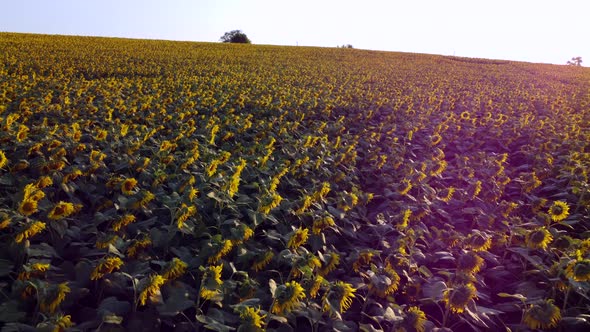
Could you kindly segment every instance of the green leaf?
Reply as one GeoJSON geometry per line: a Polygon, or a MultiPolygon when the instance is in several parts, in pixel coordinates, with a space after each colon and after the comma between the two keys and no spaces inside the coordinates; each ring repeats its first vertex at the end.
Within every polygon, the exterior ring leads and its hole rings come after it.
{"type": "Polygon", "coordinates": [[[6,276],[12,271],[14,266],[13,262],[8,260],[0,259],[0,277],[2,277],[6,276]]]}
{"type": "Polygon", "coordinates": [[[19,305],[18,301],[13,300],[11,301],[7,301],[1,304],[0,305],[0,322],[10,323],[14,322],[18,322],[26,317],[26,312],[23,312],[18,309],[19,305]]]}
{"type": "Polygon", "coordinates": [[[497,294],[497,295],[501,297],[509,297],[517,299],[524,302],[525,300],[526,302],[526,298],[524,295],[520,294],[510,294],[502,292],[497,294]]]}

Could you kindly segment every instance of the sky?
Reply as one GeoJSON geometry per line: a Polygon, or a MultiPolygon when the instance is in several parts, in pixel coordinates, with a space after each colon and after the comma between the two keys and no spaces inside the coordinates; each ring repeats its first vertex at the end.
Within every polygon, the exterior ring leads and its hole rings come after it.
{"type": "Polygon", "coordinates": [[[293,1],[271,0],[46,0],[0,0],[0,31],[71,35],[98,36],[216,42],[226,31],[241,30],[256,44],[288,45],[333,47],[346,44],[362,49],[436,54],[559,64],[564,64],[574,56],[581,56],[586,67],[590,65],[590,21],[590,3],[586,0],[404,0],[355,0],[301,0],[293,1]]]}

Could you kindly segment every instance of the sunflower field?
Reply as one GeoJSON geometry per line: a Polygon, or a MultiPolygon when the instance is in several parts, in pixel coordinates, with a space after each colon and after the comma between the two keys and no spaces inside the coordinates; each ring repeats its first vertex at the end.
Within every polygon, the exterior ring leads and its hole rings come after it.
{"type": "Polygon", "coordinates": [[[224,44],[0,33],[0,324],[3,331],[449,331],[587,331],[590,325],[590,72],[587,68],[441,56],[348,49],[224,44]]]}

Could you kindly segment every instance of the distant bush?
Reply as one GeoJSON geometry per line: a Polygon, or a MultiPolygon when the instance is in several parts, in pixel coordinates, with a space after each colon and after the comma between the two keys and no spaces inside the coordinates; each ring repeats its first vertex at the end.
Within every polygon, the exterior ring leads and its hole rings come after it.
{"type": "Polygon", "coordinates": [[[577,57],[573,57],[571,60],[567,61],[567,65],[577,66],[581,66],[582,62],[583,62],[581,57],[579,56],[577,57]]]}
{"type": "Polygon", "coordinates": [[[251,44],[251,42],[247,35],[240,30],[232,30],[234,31],[226,32],[220,39],[221,41],[225,43],[242,43],[251,44]]]}
{"type": "Polygon", "coordinates": [[[354,48],[353,45],[349,44],[344,44],[346,45],[338,46],[336,47],[339,48],[347,48],[352,49],[354,48]]]}

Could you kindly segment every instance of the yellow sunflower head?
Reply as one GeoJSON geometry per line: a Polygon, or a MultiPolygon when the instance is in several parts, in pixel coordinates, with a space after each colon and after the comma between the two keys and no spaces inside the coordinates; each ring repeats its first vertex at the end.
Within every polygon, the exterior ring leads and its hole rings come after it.
{"type": "Polygon", "coordinates": [[[356,289],[352,287],[352,285],[348,283],[340,281],[338,281],[330,285],[329,289],[324,296],[323,299],[324,306],[323,307],[324,311],[329,312],[335,312],[342,313],[348,309],[349,309],[352,304],[352,300],[355,296],[356,289]]]}
{"type": "Polygon", "coordinates": [[[369,290],[375,293],[378,297],[384,298],[388,295],[394,292],[398,289],[399,283],[401,278],[394,269],[390,266],[384,267],[386,268],[378,269],[377,273],[371,271],[369,275],[370,275],[370,281],[368,285],[369,290]]]}
{"type": "Polygon", "coordinates": [[[309,236],[308,234],[309,230],[309,229],[306,228],[302,229],[301,227],[294,231],[287,244],[288,249],[296,249],[306,243],[309,236]]]}
{"type": "Polygon", "coordinates": [[[576,281],[581,282],[590,281],[590,259],[579,259],[577,260],[572,260],[567,266],[565,272],[567,277],[576,281]]]}
{"type": "Polygon", "coordinates": [[[403,326],[406,327],[408,331],[425,332],[426,314],[419,308],[414,306],[408,308],[405,312],[405,316],[403,320],[403,326]]]}
{"type": "Polygon", "coordinates": [[[479,272],[484,261],[484,260],[473,251],[468,251],[460,256],[457,262],[457,270],[464,273],[472,273],[474,274],[479,272]]]}
{"type": "Polygon", "coordinates": [[[525,242],[529,248],[534,249],[545,249],[549,243],[553,240],[553,237],[549,231],[544,227],[541,227],[536,229],[529,232],[526,236],[525,242]]]}
{"type": "Polygon", "coordinates": [[[524,321],[527,326],[532,329],[548,329],[556,327],[561,319],[560,309],[554,305],[552,299],[547,299],[537,304],[531,305],[525,312],[524,317],[524,321]]]}
{"type": "Polygon", "coordinates": [[[263,321],[266,316],[260,314],[260,308],[256,309],[252,307],[246,307],[241,309],[239,315],[243,322],[242,325],[247,328],[244,330],[252,329],[256,331],[261,329],[264,322],[263,321]]]}
{"type": "Polygon", "coordinates": [[[443,299],[448,309],[455,313],[462,313],[469,302],[471,300],[476,297],[476,290],[475,286],[471,282],[466,284],[460,284],[451,289],[446,290],[444,294],[443,299]]]}
{"type": "Polygon", "coordinates": [[[55,205],[53,209],[49,212],[48,217],[49,219],[58,220],[67,217],[73,213],[74,213],[75,208],[73,203],[65,202],[61,201],[55,205]]]}
{"type": "Polygon", "coordinates": [[[19,210],[18,208],[19,213],[25,216],[29,216],[36,212],[37,212],[38,206],[38,201],[31,198],[30,198],[23,200],[19,206],[19,210]]]}
{"type": "Polygon", "coordinates": [[[486,234],[480,232],[476,232],[469,235],[467,239],[467,246],[471,249],[476,252],[483,251],[490,249],[492,242],[492,241],[491,237],[486,235],[486,234]]]}
{"type": "Polygon", "coordinates": [[[5,154],[1,149],[0,152],[0,169],[4,168],[8,163],[8,160],[5,154]]]}
{"type": "Polygon", "coordinates": [[[567,203],[562,201],[555,201],[550,208],[549,207],[548,213],[553,221],[558,222],[559,222],[567,218],[569,214],[569,207],[567,203]]]}
{"type": "Polygon", "coordinates": [[[299,305],[300,301],[306,297],[304,289],[298,282],[294,281],[290,281],[278,287],[275,292],[275,300],[271,311],[276,314],[281,314],[290,312],[294,309],[299,305]]]}
{"type": "Polygon", "coordinates": [[[121,185],[121,191],[126,195],[131,195],[133,192],[133,190],[137,184],[137,180],[134,178],[128,178],[124,180],[121,185]]]}

